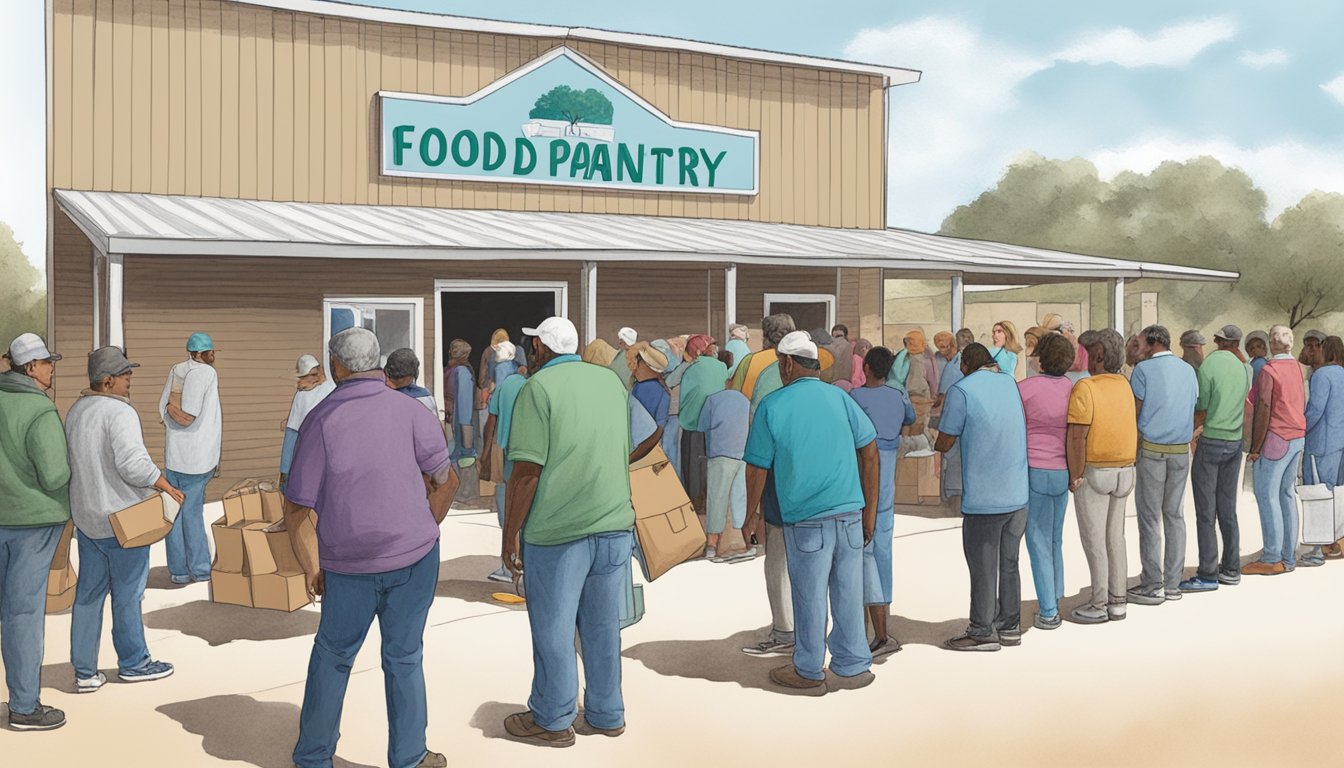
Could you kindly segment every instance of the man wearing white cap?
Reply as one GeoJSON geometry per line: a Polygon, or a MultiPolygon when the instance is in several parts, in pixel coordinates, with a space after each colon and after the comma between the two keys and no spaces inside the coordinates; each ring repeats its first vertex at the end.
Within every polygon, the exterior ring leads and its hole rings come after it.
{"type": "Polygon", "coordinates": [[[620,611],[633,544],[634,511],[632,507],[628,465],[631,452],[629,397],[616,378],[596,366],[579,364],[577,331],[569,320],[554,316],[522,332],[531,338],[531,374],[513,406],[507,458],[514,463],[508,487],[501,558],[515,575],[526,568],[528,612],[533,647],[534,677],[527,711],[507,717],[505,728],[513,736],[550,747],[572,746],[579,693],[575,639],[577,629],[584,655],[586,723],[598,733],[615,737],[626,728],[621,686],[620,611]]]}
{"type": "Polygon", "coordinates": [[[220,464],[222,440],[222,421],[217,374],[214,368],[216,353],[211,336],[197,331],[189,337],[186,348],[190,358],[172,367],[159,401],[160,420],[166,427],[164,460],[169,482],[184,493],[185,500],[165,542],[170,580],[177,585],[209,580],[211,556],[203,518],[206,486],[220,464]]]}
{"type": "Polygon", "coordinates": [[[617,353],[608,366],[617,374],[628,391],[633,385],[633,373],[627,353],[630,348],[634,347],[638,340],[638,333],[631,327],[622,327],[618,333],[617,353]]]}
{"type": "Polygon", "coordinates": [[[308,413],[329,394],[335,389],[335,384],[325,374],[316,357],[305,353],[297,359],[295,368],[296,380],[296,390],[288,417],[284,425],[284,438],[280,468],[280,484],[282,493],[285,488],[300,428],[308,413]]]}
{"type": "Polygon", "coordinates": [[[51,730],[65,725],[64,712],[39,703],[39,688],[44,645],[45,603],[48,572],[65,524],[70,520],[69,485],[70,475],[65,434],[57,410],[45,392],[51,388],[55,365],[62,357],[49,351],[40,336],[27,332],[13,340],[6,355],[10,370],[0,374],[0,500],[0,584],[4,585],[0,603],[0,630],[3,634],[3,663],[8,691],[9,727],[18,730],[51,730]]]}
{"type": "Polygon", "coordinates": [[[748,517],[742,531],[745,541],[760,533],[760,506],[770,471],[783,524],[789,578],[792,585],[795,639],[792,664],[773,669],[769,676],[777,685],[818,695],[827,691],[823,666],[828,644],[831,655],[830,671],[840,679],[839,688],[858,688],[872,683],[872,657],[865,633],[863,587],[863,548],[873,536],[876,520],[879,462],[874,425],[858,404],[841,389],[825,385],[818,377],[821,369],[817,347],[803,331],[786,335],[775,348],[783,387],[761,401],[751,425],[744,458],[747,464],[748,517]],[[828,594],[832,628],[827,638],[828,594]]]}

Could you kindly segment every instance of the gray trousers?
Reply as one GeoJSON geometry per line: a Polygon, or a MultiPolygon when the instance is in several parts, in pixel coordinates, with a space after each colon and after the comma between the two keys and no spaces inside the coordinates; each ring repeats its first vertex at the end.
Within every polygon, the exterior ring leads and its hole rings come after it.
{"type": "Polygon", "coordinates": [[[1088,604],[1099,610],[1105,610],[1108,603],[1123,604],[1127,602],[1127,551],[1125,537],[1125,513],[1126,501],[1135,488],[1135,467],[1118,468],[1086,467],[1084,475],[1084,482],[1075,494],[1075,505],[1082,546],[1089,565],[1091,580],[1091,590],[1088,604]]]}
{"type": "Polygon", "coordinates": [[[794,642],[794,615],[792,595],[792,586],[788,571],[784,528],[766,523],[766,552],[764,565],[767,593],[772,615],[771,639],[780,642],[794,642]]]}
{"type": "Polygon", "coordinates": [[[1137,473],[1135,496],[1139,535],[1140,560],[1142,566],[1139,589],[1149,593],[1179,590],[1185,561],[1186,533],[1183,511],[1183,500],[1190,469],[1190,453],[1168,454],[1147,450],[1140,450],[1136,467],[1137,473]]]}
{"type": "Polygon", "coordinates": [[[1028,517],[1027,508],[1013,512],[993,515],[963,514],[963,547],[970,575],[971,594],[969,634],[977,639],[991,636],[999,629],[1020,629],[1021,593],[1019,557],[1028,517]]]}
{"type": "Polygon", "coordinates": [[[1242,441],[1215,440],[1206,437],[1200,439],[1195,450],[1191,472],[1191,482],[1195,511],[1199,557],[1198,578],[1209,581],[1216,580],[1219,570],[1230,574],[1240,574],[1239,527],[1237,517],[1237,503],[1241,465],[1242,441]],[[1220,564],[1218,542],[1219,529],[1222,535],[1223,544],[1220,564]]]}

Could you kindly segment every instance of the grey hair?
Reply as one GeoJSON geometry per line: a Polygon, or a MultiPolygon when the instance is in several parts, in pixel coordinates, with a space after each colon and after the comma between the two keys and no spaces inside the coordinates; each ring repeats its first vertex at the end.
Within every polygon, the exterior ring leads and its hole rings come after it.
{"type": "Polygon", "coordinates": [[[1159,344],[1170,349],[1171,347],[1171,336],[1169,330],[1163,326],[1159,325],[1151,325],[1141,330],[1140,335],[1145,341],[1149,345],[1159,344]]]}
{"type": "Polygon", "coordinates": [[[330,340],[328,346],[329,351],[339,362],[353,373],[359,373],[379,369],[381,352],[376,335],[371,331],[361,328],[351,328],[334,335],[330,340]]]}
{"type": "Polygon", "coordinates": [[[384,371],[389,379],[400,379],[408,377],[418,377],[420,369],[420,362],[412,349],[402,348],[394,351],[388,355],[384,371]]]}
{"type": "Polygon", "coordinates": [[[762,322],[762,330],[767,346],[773,348],[788,334],[796,330],[794,319],[788,313],[777,313],[764,318],[762,322]]]}
{"type": "Polygon", "coordinates": [[[1292,329],[1283,325],[1275,325],[1270,329],[1269,334],[1271,353],[1276,346],[1290,352],[1294,345],[1294,333],[1292,329]]]}
{"type": "Polygon", "coordinates": [[[1108,373],[1118,373],[1124,363],[1125,357],[1125,339],[1121,334],[1113,329],[1106,329],[1085,331],[1079,338],[1079,344],[1086,349],[1099,345],[1103,347],[1102,361],[1104,370],[1108,373]]]}

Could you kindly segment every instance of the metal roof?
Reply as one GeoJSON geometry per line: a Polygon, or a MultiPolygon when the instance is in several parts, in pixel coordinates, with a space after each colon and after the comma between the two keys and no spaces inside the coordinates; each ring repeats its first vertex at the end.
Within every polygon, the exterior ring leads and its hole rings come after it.
{"type": "Polygon", "coordinates": [[[103,254],[424,259],[646,261],[721,264],[725,263],[825,267],[875,267],[912,272],[911,277],[960,275],[976,282],[1046,282],[1145,277],[1234,282],[1238,273],[1100,257],[891,229],[847,229],[729,220],[643,216],[277,202],[128,193],[55,190],[56,201],[103,254]]]}
{"type": "Polygon", "coordinates": [[[594,41],[657,49],[699,53],[737,59],[879,76],[887,79],[886,88],[918,82],[922,72],[913,69],[848,61],[833,58],[792,54],[745,47],[702,42],[672,37],[621,32],[601,29],[504,21],[369,6],[338,0],[230,0],[239,3],[280,10],[413,26],[495,34],[594,41]]]}

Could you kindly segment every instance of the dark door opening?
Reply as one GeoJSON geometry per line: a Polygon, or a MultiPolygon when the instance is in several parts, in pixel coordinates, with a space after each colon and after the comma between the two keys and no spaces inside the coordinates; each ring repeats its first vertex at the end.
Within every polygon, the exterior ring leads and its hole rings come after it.
{"type": "Polygon", "coordinates": [[[828,323],[829,307],[825,301],[805,302],[771,301],[769,313],[786,313],[792,316],[797,330],[809,332],[821,328],[829,334],[830,330],[828,323]]]}
{"type": "Polygon", "coordinates": [[[455,339],[463,339],[471,345],[471,362],[473,369],[478,371],[482,353],[489,344],[492,333],[498,328],[505,328],[512,342],[525,349],[521,329],[525,327],[534,327],[546,318],[556,314],[557,297],[555,291],[455,291],[445,290],[440,293],[441,329],[443,334],[439,340],[440,373],[447,358],[449,344],[455,339]]]}

